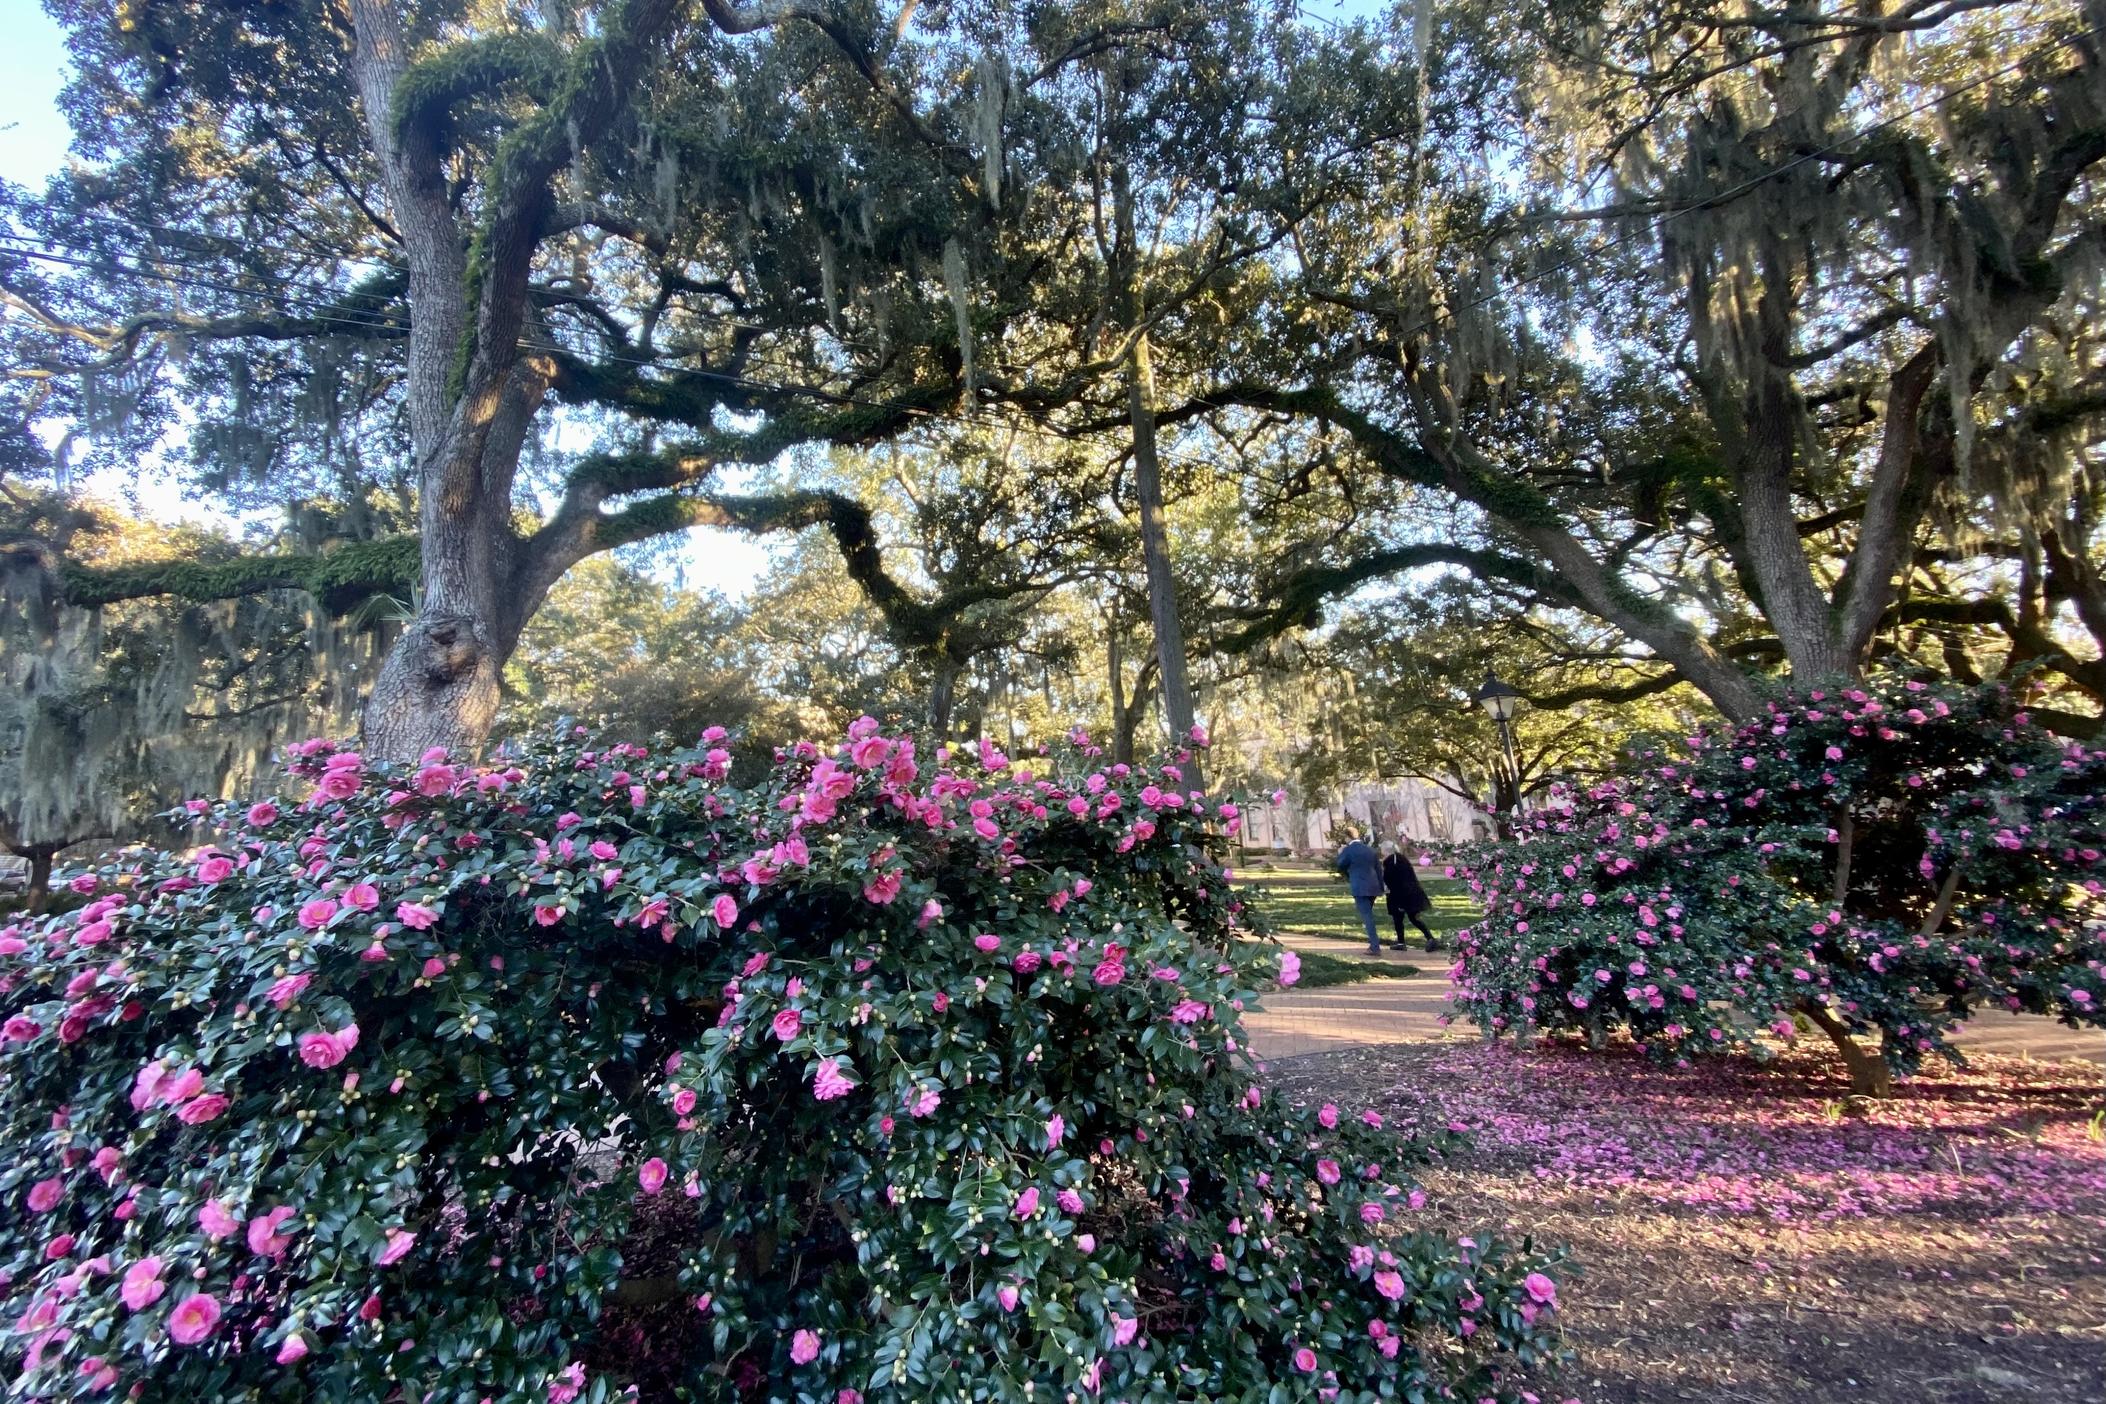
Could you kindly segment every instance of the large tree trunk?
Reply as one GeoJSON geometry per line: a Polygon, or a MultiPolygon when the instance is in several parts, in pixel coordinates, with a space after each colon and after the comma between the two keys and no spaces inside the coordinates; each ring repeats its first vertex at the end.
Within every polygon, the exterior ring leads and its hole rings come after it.
{"type": "Polygon", "coordinates": [[[549,225],[555,181],[586,145],[602,136],[625,107],[661,37],[685,7],[680,0],[637,0],[560,95],[564,120],[525,123],[507,140],[502,181],[494,184],[476,236],[481,257],[471,277],[464,226],[454,203],[454,159],[426,124],[400,120],[395,100],[412,57],[400,0],[348,0],[352,26],[350,65],[407,267],[410,315],[406,395],[418,474],[422,567],[419,610],[383,664],[363,712],[363,746],[377,758],[407,762],[434,746],[473,756],[496,720],[501,672],[526,622],[557,575],[594,546],[566,537],[533,555],[512,529],[512,496],[520,455],[555,371],[546,357],[522,352],[520,338],[535,328],[528,288],[534,255],[549,225]]]}

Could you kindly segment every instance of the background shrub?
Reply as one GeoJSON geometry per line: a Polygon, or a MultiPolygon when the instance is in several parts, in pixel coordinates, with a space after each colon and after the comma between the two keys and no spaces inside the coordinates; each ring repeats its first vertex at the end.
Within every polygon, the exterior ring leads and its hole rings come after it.
{"type": "Polygon", "coordinates": [[[1861,1090],[1884,1091],[1889,1071],[1907,1072],[1947,1043],[1954,1024],[1982,1006],[2053,1016],[2072,1024],[2106,1022],[2106,944],[2102,944],[2102,849],[2106,849],[2106,752],[2062,740],[2031,723],[2005,688],[1954,689],[1889,679],[1868,687],[1793,693],[1738,729],[1634,751],[1621,774],[1558,811],[1534,815],[1515,844],[1477,846],[1461,863],[1486,913],[1459,941],[1458,1005],[1488,1030],[1627,1030],[1653,1053],[1668,1058],[1751,1049],[1766,1031],[1788,1036],[1799,1014],[1835,1038],[1861,1090]],[[1876,1057],[1853,1040],[1866,1033],[1882,1039],[1876,1057]]]}
{"type": "Polygon", "coordinates": [[[830,753],[800,746],[751,789],[732,788],[719,736],[678,755],[565,742],[477,771],[434,753],[408,772],[376,767],[317,742],[295,749],[311,798],[205,812],[218,844],[73,877],[74,912],[1,932],[0,1130],[14,1163],[0,1174],[0,1264],[22,1393],[57,1398],[136,1390],[157,1399],[604,1400],[632,1385],[685,1398],[1287,1399],[1516,1398],[1514,1368],[1537,1361],[1555,1291],[1539,1262],[1496,1241],[1418,1232],[1399,1139],[1346,1113],[1281,1106],[1252,1080],[1238,1015],[1295,960],[1251,936],[1217,853],[1237,809],[1181,794],[1175,766],[1131,775],[1076,747],[1051,775],[988,752],[932,769],[867,721],[830,753]]]}

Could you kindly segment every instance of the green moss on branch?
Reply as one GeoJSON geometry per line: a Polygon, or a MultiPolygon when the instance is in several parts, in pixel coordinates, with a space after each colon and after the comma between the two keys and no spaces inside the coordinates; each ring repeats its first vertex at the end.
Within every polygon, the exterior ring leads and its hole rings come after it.
{"type": "Polygon", "coordinates": [[[284,588],[306,591],[330,614],[344,614],[375,595],[407,595],[420,577],[419,539],[410,536],[347,544],[325,554],[278,554],[241,557],[219,562],[175,559],[102,567],[65,562],[58,568],[64,603],[88,609],[134,599],[169,597],[198,602],[232,599],[284,588]]]}

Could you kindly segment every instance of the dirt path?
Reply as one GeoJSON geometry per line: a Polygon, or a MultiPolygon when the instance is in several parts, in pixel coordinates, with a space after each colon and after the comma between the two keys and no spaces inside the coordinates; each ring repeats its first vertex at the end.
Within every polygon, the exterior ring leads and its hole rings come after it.
{"type": "MultiPolygon", "coordinates": [[[[1246,1017],[1259,1055],[1278,1058],[1407,1041],[1476,1041],[1474,1026],[1443,1027],[1439,1021],[1446,1008],[1447,980],[1439,956],[1417,950],[1378,958],[1386,962],[1411,962],[1427,972],[1412,978],[1373,980],[1309,991],[1279,991],[1265,998],[1263,1012],[1246,1017]]],[[[2106,1031],[2070,1029],[2043,1018],[1983,1012],[1954,1041],[1967,1052],[2016,1055],[2049,1060],[2083,1060],[2106,1063],[2106,1031]]],[[[1289,933],[1281,939],[1296,949],[1345,958],[1369,960],[1351,944],[1328,938],[1289,933]]]]}
{"type": "Polygon", "coordinates": [[[2094,1404],[2106,1395],[2106,1146],[2098,1139],[2101,1075],[2094,1066],[1981,1055],[1971,1070],[1935,1072],[1857,1117],[1845,1114],[1844,1085],[1819,1058],[1793,1053],[1766,1070],[1744,1062],[1675,1073],[1626,1055],[1514,1050],[1471,1042],[1411,1042],[1276,1062],[1270,1076],[1286,1095],[1372,1105],[1399,1122],[1468,1129],[1468,1141],[1422,1175],[1444,1227],[1460,1233],[1490,1227],[1569,1249],[1560,1299],[1572,1362],[1543,1397],[1595,1404],[1775,1404],[1803,1400],[1858,1400],[1873,1404],[2094,1404]]]}

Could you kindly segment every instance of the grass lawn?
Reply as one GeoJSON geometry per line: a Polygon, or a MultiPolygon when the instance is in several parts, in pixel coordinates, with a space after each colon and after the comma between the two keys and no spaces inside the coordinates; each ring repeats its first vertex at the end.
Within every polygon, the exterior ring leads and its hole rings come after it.
{"type": "MultiPolygon", "coordinates": [[[[1309,934],[1360,944],[1365,940],[1357,913],[1342,877],[1311,864],[1292,860],[1275,860],[1240,872],[1247,881],[1244,892],[1279,931],[1309,934]]],[[[1421,870],[1419,878],[1434,906],[1425,917],[1428,926],[1443,936],[1474,921],[1477,912],[1461,882],[1421,870]]],[[[1378,905],[1378,927],[1386,945],[1394,938],[1386,909],[1378,905]]],[[[1407,938],[1415,946],[1421,942],[1416,930],[1407,924],[1407,938]]]]}

